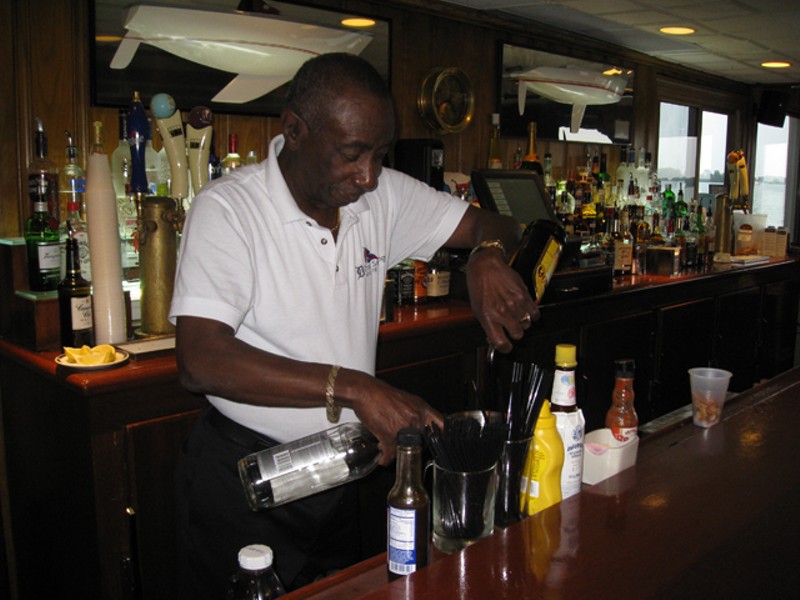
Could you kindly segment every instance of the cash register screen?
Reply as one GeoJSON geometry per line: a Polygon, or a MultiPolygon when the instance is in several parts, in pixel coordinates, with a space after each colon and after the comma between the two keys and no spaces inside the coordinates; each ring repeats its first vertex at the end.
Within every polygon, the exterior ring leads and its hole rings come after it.
{"type": "Polygon", "coordinates": [[[545,189],[539,175],[533,171],[521,170],[499,170],[488,169],[472,171],[471,180],[479,203],[482,208],[513,217],[521,224],[526,225],[536,220],[545,219],[560,223],[553,210],[550,198],[545,189]]]}

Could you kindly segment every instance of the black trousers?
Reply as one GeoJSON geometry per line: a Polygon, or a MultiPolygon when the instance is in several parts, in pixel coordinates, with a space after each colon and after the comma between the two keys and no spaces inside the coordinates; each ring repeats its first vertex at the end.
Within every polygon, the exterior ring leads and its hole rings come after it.
{"type": "Polygon", "coordinates": [[[328,573],[354,564],[360,557],[357,505],[358,492],[354,485],[345,485],[278,507],[255,512],[250,509],[237,470],[239,459],[270,444],[255,441],[259,436],[241,427],[239,435],[232,435],[238,426],[212,408],[197,423],[178,462],[176,477],[177,573],[178,597],[195,600],[224,598],[230,576],[238,569],[237,555],[241,547],[258,542],[273,548],[275,569],[287,589],[296,589],[328,573]],[[227,427],[219,427],[221,420],[227,427]]]}

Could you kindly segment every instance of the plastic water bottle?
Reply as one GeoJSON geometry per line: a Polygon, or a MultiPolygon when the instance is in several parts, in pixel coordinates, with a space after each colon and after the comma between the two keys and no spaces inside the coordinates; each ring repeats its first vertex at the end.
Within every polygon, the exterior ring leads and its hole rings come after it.
{"type": "Polygon", "coordinates": [[[273,552],[269,546],[258,544],[244,546],[239,552],[238,559],[240,567],[236,574],[231,577],[230,585],[225,600],[267,600],[281,596],[286,593],[282,583],[273,569],[273,552]]]}

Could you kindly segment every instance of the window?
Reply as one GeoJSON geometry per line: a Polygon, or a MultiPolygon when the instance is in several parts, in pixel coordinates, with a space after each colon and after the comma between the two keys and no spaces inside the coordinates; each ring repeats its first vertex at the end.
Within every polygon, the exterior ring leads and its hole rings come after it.
{"type": "Polygon", "coordinates": [[[663,191],[668,183],[676,193],[682,186],[687,202],[697,199],[704,207],[713,207],[714,196],[725,183],[725,161],[727,154],[728,115],[673,103],[661,102],[659,117],[658,163],[658,174],[663,191]]]}
{"type": "Polygon", "coordinates": [[[782,128],[759,123],[757,130],[755,163],[753,171],[755,180],[751,186],[751,199],[753,214],[767,214],[767,225],[784,226],[792,222],[792,217],[789,210],[793,204],[787,196],[787,191],[794,188],[789,183],[789,157],[790,139],[797,136],[797,119],[787,117],[782,128]]]}

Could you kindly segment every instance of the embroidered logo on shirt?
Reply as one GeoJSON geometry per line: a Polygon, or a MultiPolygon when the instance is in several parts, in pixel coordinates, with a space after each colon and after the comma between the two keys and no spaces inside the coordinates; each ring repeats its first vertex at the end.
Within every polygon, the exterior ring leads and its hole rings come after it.
{"type": "Polygon", "coordinates": [[[380,263],[385,261],[385,256],[378,256],[368,249],[369,248],[363,247],[363,259],[364,261],[362,265],[356,266],[356,272],[359,279],[366,277],[377,271],[380,263]]]}

